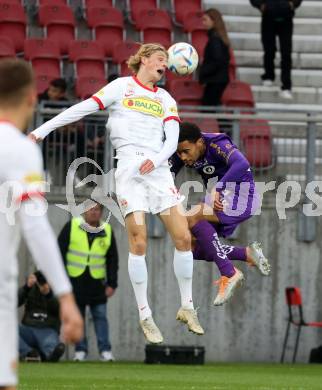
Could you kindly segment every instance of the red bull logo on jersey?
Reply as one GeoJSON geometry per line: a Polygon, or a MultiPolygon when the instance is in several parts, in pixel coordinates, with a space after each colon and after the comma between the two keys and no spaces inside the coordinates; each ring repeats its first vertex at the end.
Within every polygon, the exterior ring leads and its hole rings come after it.
{"type": "Polygon", "coordinates": [[[135,97],[131,98],[127,98],[123,99],[123,105],[127,108],[157,117],[163,117],[164,115],[164,110],[162,106],[158,101],[144,97],[135,97]]]}

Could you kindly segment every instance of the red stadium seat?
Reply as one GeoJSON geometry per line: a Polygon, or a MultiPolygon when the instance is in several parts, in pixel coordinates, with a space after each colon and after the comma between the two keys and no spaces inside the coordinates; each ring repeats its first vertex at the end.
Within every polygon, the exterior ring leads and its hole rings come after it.
{"type": "Polygon", "coordinates": [[[0,36],[10,37],[10,38],[14,44],[16,53],[23,51],[24,41],[26,34],[26,16],[23,8],[21,4],[2,1],[0,3],[0,36]]]}
{"type": "Polygon", "coordinates": [[[90,28],[92,28],[93,36],[94,39],[101,44],[104,49],[106,57],[112,57],[113,50],[113,46],[117,43],[123,41],[124,31],[123,32],[124,25],[123,20],[123,16],[120,10],[112,7],[93,7],[87,9],[87,21],[90,28]]]}
{"type": "Polygon", "coordinates": [[[181,117],[182,122],[190,122],[196,124],[200,129],[203,133],[220,133],[220,130],[218,122],[216,118],[203,118],[199,116],[187,116],[181,117]]]}
{"type": "Polygon", "coordinates": [[[10,38],[4,37],[0,37],[0,58],[13,57],[15,57],[16,53],[15,52],[15,48],[13,43],[10,38]]]}
{"type": "Polygon", "coordinates": [[[77,78],[76,86],[75,93],[76,91],[76,96],[81,99],[86,99],[91,96],[96,92],[100,90],[101,88],[107,84],[107,82],[105,78],[94,77],[88,76],[90,77],[83,77],[77,78]]]}
{"type": "Polygon", "coordinates": [[[237,78],[237,66],[234,54],[232,47],[230,47],[229,50],[230,59],[229,66],[229,81],[231,82],[236,80],[237,78]]]}
{"type": "Polygon", "coordinates": [[[194,46],[198,53],[200,58],[202,58],[204,53],[204,49],[208,39],[207,31],[202,22],[203,11],[191,11],[184,14],[183,23],[183,27],[185,32],[189,34],[190,43],[194,46]]]}
{"type": "Polygon", "coordinates": [[[137,29],[141,31],[141,41],[146,43],[151,42],[157,42],[161,44],[167,48],[171,45],[172,37],[172,31],[171,20],[167,12],[163,10],[158,9],[150,10],[145,10],[140,11],[139,17],[136,24],[137,29]]]}
{"type": "Polygon", "coordinates": [[[67,54],[70,41],[75,39],[75,20],[73,12],[71,8],[67,6],[63,5],[44,5],[39,7],[39,24],[45,27],[45,36],[58,42],[62,54],[67,54]]]}
{"type": "Polygon", "coordinates": [[[171,82],[169,91],[176,100],[178,105],[192,105],[197,106],[201,105],[201,101],[203,94],[203,88],[197,81],[189,80],[184,80],[178,79],[171,82]]]}
{"type": "Polygon", "coordinates": [[[219,124],[216,118],[200,118],[199,120],[199,124],[198,124],[202,132],[209,133],[220,133],[220,129],[219,124]]]}
{"type": "Polygon", "coordinates": [[[48,89],[50,83],[53,79],[57,78],[57,75],[41,74],[37,74],[37,72],[35,78],[36,82],[37,94],[42,94],[47,89],[48,89]]]}
{"type": "Polygon", "coordinates": [[[113,7],[113,0],[84,0],[83,5],[84,3],[84,8],[89,9],[87,8],[98,7],[113,7]]]}
{"type": "Polygon", "coordinates": [[[254,120],[240,120],[240,136],[243,147],[243,151],[253,169],[270,169],[273,165],[273,142],[271,130],[269,123],[265,120],[258,119],[254,120]]]}
{"type": "Polygon", "coordinates": [[[183,24],[184,17],[186,13],[191,12],[201,11],[202,6],[201,1],[202,0],[184,0],[186,1],[178,0],[172,0],[172,8],[174,12],[176,22],[180,24],[183,24]]]}
{"type": "Polygon", "coordinates": [[[94,41],[82,40],[77,40],[70,43],[69,50],[69,57],[70,61],[74,62],[76,71],[77,77],[90,76],[94,75],[98,78],[105,78],[106,72],[105,64],[104,51],[100,44],[94,41]]]}
{"type": "Polygon", "coordinates": [[[60,52],[58,44],[54,40],[48,39],[34,38],[25,40],[24,48],[25,58],[30,61],[35,72],[42,75],[46,74],[57,77],[60,77],[61,69],[60,56],[60,52]]]}
{"type": "MultiPolygon", "coordinates": [[[[44,5],[53,5],[53,1],[51,0],[39,0],[37,1],[39,6],[44,5]]],[[[56,4],[59,5],[66,5],[66,0],[55,0],[55,6],[56,4]]]]}
{"type": "Polygon", "coordinates": [[[153,10],[157,9],[157,4],[156,0],[129,0],[128,3],[130,14],[130,16],[131,22],[136,23],[139,19],[140,21],[140,13],[144,10],[153,10]]]}
{"type": "Polygon", "coordinates": [[[226,88],[222,96],[221,101],[224,106],[235,107],[254,107],[255,103],[254,102],[253,94],[249,84],[236,80],[229,83],[226,88]]]}
{"type": "Polygon", "coordinates": [[[292,362],[295,363],[299,343],[300,333],[302,327],[307,327],[322,328],[322,321],[316,322],[307,322],[304,318],[301,291],[299,287],[292,287],[294,286],[285,288],[286,297],[286,301],[288,308],[288,320],[283,346],[282,354],[281,359],[281,363],[285,362],[284,361],[285,353],[289,334],[290,326],[293,325],[297,328],[297,333],[295,346],[293,356],[292,362]],[[297,316],[294,312],[294,308],[298,309],[297,316]]]}
{"type": "Polygon", "coordinates": [[[121,42],[115,45],[113,49],[113,62],[117,64],[118,66],[118,73],[120,76],[124,76],[131,75],[132,71],[127,66],[126,62],[130,56],[131,55],[132,55],[138,50],[140,46],[139,44],[132,41],[124,41],[126,42],[121,42]]]}

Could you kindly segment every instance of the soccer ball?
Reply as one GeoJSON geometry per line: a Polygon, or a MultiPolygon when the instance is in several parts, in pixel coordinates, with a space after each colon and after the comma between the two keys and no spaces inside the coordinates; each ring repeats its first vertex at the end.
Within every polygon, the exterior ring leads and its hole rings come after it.
{"type": "Polygon", "coordinates": [[[168,49],[168,56],[169,54],[168,62],[168,66],[169,70],[179,75],[186,75],[190,74],[197,68],[198,64],[198,54],[194,47],[189,44],[184,42],[180,42],[173,45],[168,49]]]}

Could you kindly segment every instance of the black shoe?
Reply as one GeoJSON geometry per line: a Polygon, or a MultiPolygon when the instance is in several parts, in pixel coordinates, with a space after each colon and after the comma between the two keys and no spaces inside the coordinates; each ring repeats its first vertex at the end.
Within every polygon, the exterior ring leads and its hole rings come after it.
{"type": "Polygon", "coordinates": [[[28,352],[24,359],[24,361],[29,362],[39,362],[41,361],[41,357],[38,351],[34,349],[33,349],[29,352],[28,352]]]}
{"type": "Polygon", "coordinates": [[[47,361],[51,362],[55,362],[59,361],[59,360],[64,353],[65,351],[65,344],[63,343],[58,343],[53,351],[49,356],[47,360],[47,361]]]}

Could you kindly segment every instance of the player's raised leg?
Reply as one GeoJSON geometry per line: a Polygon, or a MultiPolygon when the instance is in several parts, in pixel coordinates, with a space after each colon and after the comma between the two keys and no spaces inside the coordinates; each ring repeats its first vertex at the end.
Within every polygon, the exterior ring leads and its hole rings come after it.
{"type": "Polygon", "coordinates": [[[162,334],[156,325],[152,317],[152,313],[148,303],[147,293],[148,276],[145,257],[147,237],[146,231],[145,216],[144,212],[138,212],[140,211],[128,214],[125,219],[129,245],[128,269],[129,275],[133,288],[138,307],[141,327],[146,338],[150,343],[161,343],[163,340],[162,334]]]}
{"type": "Polygon", "coordinates": [[[191,250],[191,236],[188,227],[188,225],[181,203],[160,214],[161,219],[165,225],[172,239],[175,246],[174,257],[174,270],[179,286],[181,298],[181,307],[177,314],[177,320],[187,324],[189,330],[199,335],[205,334],[201,326],[198,319],[196,310],[194,309],[192,297],[193,256],[191,250]]]}
{"type": "MultiPolygon", "coordinates": [[[[268,260],[263,253],[261,243],[255,241],[246,247],[233,246],[229,245],[222,245],[222,249],[223,248],[228,258],[233,261],[242,261],[248,263],[246,264],[252,267],[255,267],[262,276],[270,276],[271,267],[268,260]]],[[[212,262],[214,261],[213,257],[209,256],[197,240],[193,236],[194,240],[193,249],[193,254],[194,260],[204,260],[208,262],[212,262]]]]}
{"type": "Polygon", "coordinates": [[[235,267],[232,262],[228,257],[220,241],[214,225],[208,222],[205,218],[209,218],[212,222],[219,223],[218,217],[214,214],[212,210],[208,210],[209,206],[201,203],[199,211],[192,213],[188,218],[189,227],[192,233],[196,238],[202,249],[207,259],[212,259],[218,267],[221,276],[218,283],[219,287],[218,293],[214,301],[214,305],[222,305],[228,301],[233,295],[237,287],[240,286],[244,278],[243,273],[235,267]]]}

